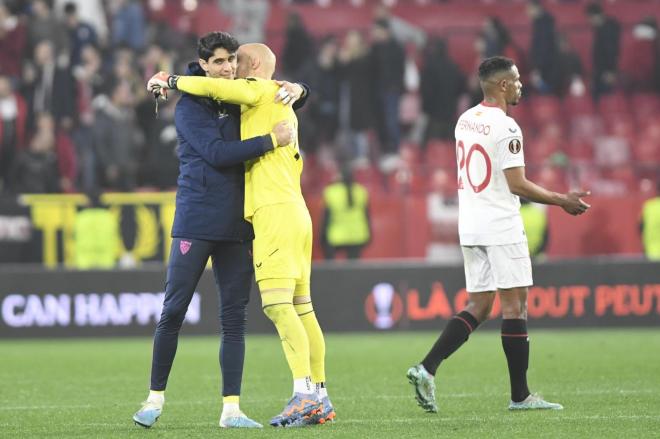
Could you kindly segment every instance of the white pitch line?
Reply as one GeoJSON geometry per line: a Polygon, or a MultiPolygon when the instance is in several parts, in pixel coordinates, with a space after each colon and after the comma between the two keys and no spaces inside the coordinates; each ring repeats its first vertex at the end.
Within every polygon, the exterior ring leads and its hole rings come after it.
{"type": "MultiPolygon", "coordinates": [[[[631,390],[627,389],[611,390],[604,389],[602,390],[579,390],[567,392],[557,392],[556,397],[560,399],[564,396],[603,395],[645,395],[658,393],[652,389],[641,389],[631,390]]],[[[95,406],[91,404],[71,405],[27,405],[17,406],[3,405],[0,402],[0,411],[53,410],[80,409],[87,409],[95,406]]],[[[399,395],[378,395],[356,396],[346,396],[340,395],[331,397],[333,401],[345,401],[350,402],[364,400],[412,400],[412,394],[399,395]]],[[[481,393],[467,393],[439,394],[437,398],[441,401],[444,399],[460,399],[482,397],[506,397],[509,393],[501,392],[483,392],[481,393]]],[[[206,398],[187,401],[168,401],[167,406],[174,406],[219,404],[220,400],[213,398],[206,398]]],[[[286,401],[286,398],[254,398],[248,397],[242,399],[249,403],[277,403],[286,401]]],[[[132,402],[126,402],[118,404],[116,402],[111,405],[129,406],[133,406],[137,407],[139,404],[132,402]]]]}
{"type": "Polygon", "coordinates": [[[23,406],[0,406],[0,411],[11,411],[34,410],[49,410],[72,409],[79,409],[92,408],[93,406],[89,404],[85,405],[45,405],[23,406]]]}
{"type": "MultiPolygon", "coordinates": [[[[502,416],[475,417],[445,417],[425,418],[423,421],[418,418],[395,418],[371,420],[343,418],[336,424],[355,425],[377,425],[381,426],[384,424],[410,424],[419,425],[423,423],[430,425],[439,423],[458,422],[473,422],[496,421],[502,420],[502,416]]],[[[615,415],[611,416],[595,415],[590,416],[549,416],[544,418],[544,421],[555,421],[559,422],[572,421],[584,421],[593,420],[597,421],[626,420],[632,421],[647,420],[660,421],[660,415],[615,415]]],[[[80,427],[125,427],[128,422],[119,422],[115,423],[76,423],[75,426],[80,427]]],[[[182,427],[191,426],[199,427],[200,423],[176,423],[177,427],[182,427]]],[[[560,414],[560,412],[550,411],[543,411],[546,413],[560,414]]],[[[209,425],[216,423],[209,421],[209,425]]]]}
{"type": "MultiPolygon", "coordinates": [[[[341,418],[341,424],[380,424],[384,423],[405,424],[414,424],[418,425],[422,422],[451,422],[464,421],[469,422],[476,421],[480,422],[487,421],[497,421],[502,419],[502,416],[481,416],[479,417],[444,417],[432,418],[428,417],[423,421],[417,418],[394,418],[373,420],[361,419],[351,419],[341,418]]],[[[561,421],[572,420],[580,421],[585,420],[610,420],[614,419],[625,420],[660,420],[660,415],[620,415],[606,416],[602,415],[580,416],[561,416],[561,411],[548,410],[543,412],[548,414],[552,413],[560,416],[543,418],[545,420],[561,421]]]]}

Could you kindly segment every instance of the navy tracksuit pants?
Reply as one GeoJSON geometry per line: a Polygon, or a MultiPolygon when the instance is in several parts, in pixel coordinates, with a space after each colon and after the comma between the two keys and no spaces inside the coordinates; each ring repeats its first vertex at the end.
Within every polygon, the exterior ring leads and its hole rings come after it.
{"type": "Polygon", "coordinates": [[[151,390],[165,390],[176,352],[179,332],[196,287],[209,258],[212,257],[212,264],[219,296],[219,313],[221,332],[221,344],[219,358],[222,376],[222,395],[240,395],[245,349],[246,310],[253,277],[253,269],[251,252],[252,242],[220,242],[178,238],[173,238],[166,282],[163,310],[155,332],[151,376],[151,390]]]}

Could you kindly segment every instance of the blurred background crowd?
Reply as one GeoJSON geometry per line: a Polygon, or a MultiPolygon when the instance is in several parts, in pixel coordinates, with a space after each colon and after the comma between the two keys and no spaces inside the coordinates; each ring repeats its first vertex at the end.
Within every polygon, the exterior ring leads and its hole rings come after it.
{"type": "Polygon", "coordinates": [[[369,193],[429,196],[428,219],[442,230],[444,216],[455,218],[455,150],[452,131],[458,114],[482,99],[475,68],[484,57],[502,54],[514,58],[522,75],[524,98],[511,114],[523,128],[528,176],[556,191],[582,185],[598,195],[654,194],[660,168],[660,49],[657,20],[660,16],[660,2],[653,0],[612,1],[550,0],[307,0],[0,0],[0,189],[4,194],[174,190],[178,166],[173,115],[176,99],[171,99],[154,113],[155,102],[145,89],[146,79],[159,70],[183,73],[188,62],[196,60],[196,37],[213,30],[228,30],[241,42],[261,41],[270,45],[278,56],[278,78],[309,84],[313,94],[299,115],[301,146],[305,153],[304,192],[320,196],[343,168],[345,178],[361,183],[369,193]]]}
{"type": "Polygon", "coordinates": [[[513,113],[526,132],[528,165],[554,185],[589,183],[596,192],[621,193],[637,188],[644,178],[655,179],[660,158],[660,54],[656,16],[660,5],[655,1],[633,1],[638,6],[621,18],[607,12],[630,10],[622,1],[601,4],[575,1],[536,2],[510,1],[345,1],[119,0],[1,0],[0,5],[0,179],[3,191],[32,193],[86,191],[95,188],[126,191],[141,187],[165,189],[175,187],[177,171],[175,131],[172,126],[173,99],[154,116],[154,100],[143,90],[146,79],[159,69],[183,73],[188,62],[194,60],[197,35],[215,28],[229,30],[241,41],[263,41],[272,45],[279,56],[278,77],[309,83],[314,96],[301,116],[301,145],[309,157],[308,167],[321,169],[305,182],[307,190],[319,190],[335,172],[335,164],[350,162],[359,177],[376,190],[402,184],[410,191],[427,191],[434,182],[433,170],[454,171],[453,127],[458,114],[481,99],[475,69],[481,58],[502,54],[515,58],[522,75],[526,100],[513,113]],[[497,3],[502,15],[455,20],[464,9],[482,10],[497,3]],[[565,4],[579,4],[581,16],[555,16],[565,4]],[[444,7],[445,16],[426,17],[437,3],[444,7]]]}

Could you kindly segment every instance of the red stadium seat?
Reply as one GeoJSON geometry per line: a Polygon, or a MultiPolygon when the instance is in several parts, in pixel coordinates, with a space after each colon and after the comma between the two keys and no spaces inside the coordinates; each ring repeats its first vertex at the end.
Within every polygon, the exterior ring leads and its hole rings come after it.
{"type": "Polygon", "coordinates": [[[598,103],[598,109],[601,114],[605,117],[611,114],[630,114],[630,106],[629,101],[626,95],[622,93],[612,93],[614,94],[602,95],[598,103]]]}
{"type": "Polygon", "coordinates": [[[590,163],[583,163],[573,168],[573,184],[575,188],[590,190],[594,189],[593,185],[595,181],[599,180],[601,178],[599,168],[590,163]]]}
{"type": "Polygon", "coordinates": [[[613,136],[627,139],[632,143],[636,142],[637,132],[637,127],[635,121],[628,115],[621,114],[610,118],[605,118],[605,124],[607,133],[613,136]]]}
{"type": "Polygon", "coordinates": [[[595,112],[595,107],[592,99],[590,95],[585,94],[581,96],[572,96],[570,95],[564,98],[563,108],[567,117],[571,118],[580,115],[593,115],[595,112]]]}
{"type": "Polygon", "coordinates": [[[594,146],[594,158],[596,163],[601,166],[619,166],[628,163],[631,155],[628,141],[624,138],[611,136],[603,136],[595,139],[594,146]]]}
{"type": "Polygon", "coordinates": [[[547,95],[535,96],[531,99],[531,111],[536,127],[540,127],[549,121],[555,121],[561,123],[563,123],[561,104],[559,97],[547,95]]]}
{"type": "Polygon", "coordinates": [[[591,143],[587,141],[576,141],[568,143],[570,145],[563,150],[567,155],[572,163],[590,163],[593,159],[593,147],[591,143]]]}
{"type": "Polygon", "coordinates": [[[322,162],[312,155],[305,156],[305,162],[301,179],[301,184],[308,192],[318,193],[322,192],[323,188],[337,179],[339,175],[339,169],[337,163],[330,161],[322,162]]]}
{"type": "Polygon", "coordinates": [[[370,193],[374,193],[376,192],[380,193],[384,191],[384,180],[383,176],[377,168],[373,166],[369,166],[367,167],[354,169],[353,172],[354,181],[361,184],[365,186],[370,193]]]}
{"type": "Polygon", "coordinates": [[[654,116],[656,117],[646,119],[643,124],[640,130],[642,138],[651,140],[657,143],[660,143],[660,116],[654,116]]]}
{"type": "Polygon", "coordinates": [[[428,143],[425,155],[425,159],[424,161],[425,165],[432,167],[439,167],[447,169],[452,169],[456,168],[456,150],[455,143],[451,141],[432,140],[428,143]]]}
{"type": "Polygon", "coordinates": [[[527,99],[526,97],[522,97],[524,98],[517,104],[519,105],[514,106],[509,109],[509,115],[514,118],[522,130],[524,135],[529,136],[535,129],[536,125],[531,111],[532,107],[531,103],[527,99]]]}
{"type": "Polygon", "coordinates": [[[476,40],[476,32],[470,32],[450,33],[447,38],[449,54],[451,58],[460,68],[465,74],[470,75],[474,73],[478,64],[479,56],[475,46],[476,40]]]}
{"type": "Polygon", "coordinates": [[[633,37],[632,33],[626,32],[622,35],[621,48],[621,59],[619,64],[619,68],[624,82],[630,87],[636,90],[648,90],[652,88],[654,78],[656,43],[655,39],[638,39],[633,37]]]}
{"type": "Polygon", "coordinates": [[[319,171],[315,161],[308,156],[305,157],[305,161],[302,174],[301,175],[301,187],[306,191],[312,193],[318,193],[321,189],[320,183],[316,176],[319,171]]]}
{"type": "Polygon", "coordinates": [[[639,93],[633,95],[631,98],[631,108],[634,115],[638,122],[642,122],[655,117],[660,113],[660,97],[658,94],[650,93],[639,93]]]}
{"type": "MultiPolygon", "coordinates": [[[[219,29],[231,29],[233,26],[232,19],[228,16],[222,13],[221,9],[217,7],[216,4],[208,2],[201,2],[191,23],[191,29],[199,35],[202,35],[208,32],[215,31],[219,29]]],[[[175,3],[173,2],[165,2],[168,3],[175,3]]]]}
{"type": "Polygon", "coordinates": [[[566,137],[565,128],[559,121],[555,120],[549,120],[540,127],[539,126],[538,136],[543,138],[549,140],[560,142],[566,137]]]}
{"type": "Polygon", "coordinates": [[[545,165],[539,168],[538,168],[531,173],[532,177],[531,179],[535,182],[547,189],[555,191],[564,191],[567,189],[566,174],[565,170],[555,166],[545,165]]]}
{"type": "Polygon", "coordinates": [[[425,167],[411,167],[403,166],[388,176],[388,188],[390,192],[402,194],[426,194],[429,190],[429,182],[425,167]]]}
{"type": "Polygon", "coordinates": [[[622,195],[630,193],[638,188],[639,182],[632,166],[616,166],[611,168],[604,168],[602,174],[604,179],[608,180],[612,186],[613,192],[619,193],[622,195]]]}
{"type": "Polygon", "coordinates": [[[660,163],[660,144],[650,139],[645,138],[633,144],[632,151],[633,156],[636,162],[640,165],[657,167],[660,163]]]}
{"type": "Polygon", "coordinates": [[[422,164],[422,152],[417,144],[411,143],[406,143],[401,145],[399,150],[401,159],[403,163],[412,166],[416,166],[422,164]]]}
{"type": "Polygon", "coordinates": [[[570,137],[573,142],[593,142],[594,138],[602,135],[604,131],[603,122],[601,118],[597,116],[582,115],[573,117],[569,120],[569,127],[570,137]]]}
{"type": "Polygon", "coordinates": [[[525,151],[525,157],[527,163],[534,164],[542,164],[555,153],[560,151],[560,143],[554,139],[540,137],[532,142],[534,143],[526,142],[525,151]]]}

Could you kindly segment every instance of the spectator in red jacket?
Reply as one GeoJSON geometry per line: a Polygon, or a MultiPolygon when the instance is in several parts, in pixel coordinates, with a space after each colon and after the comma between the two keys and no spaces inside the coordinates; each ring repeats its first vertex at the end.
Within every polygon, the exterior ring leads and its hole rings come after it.
{"type": "Polygon", "coordinates": [[[26,35],[25,26],[17,16],[13,14],[3,2],[0,2],[0,74],[7,75],[17,79],[21,74],[21,63],[24,55],[26,42],[26,35]]]}

